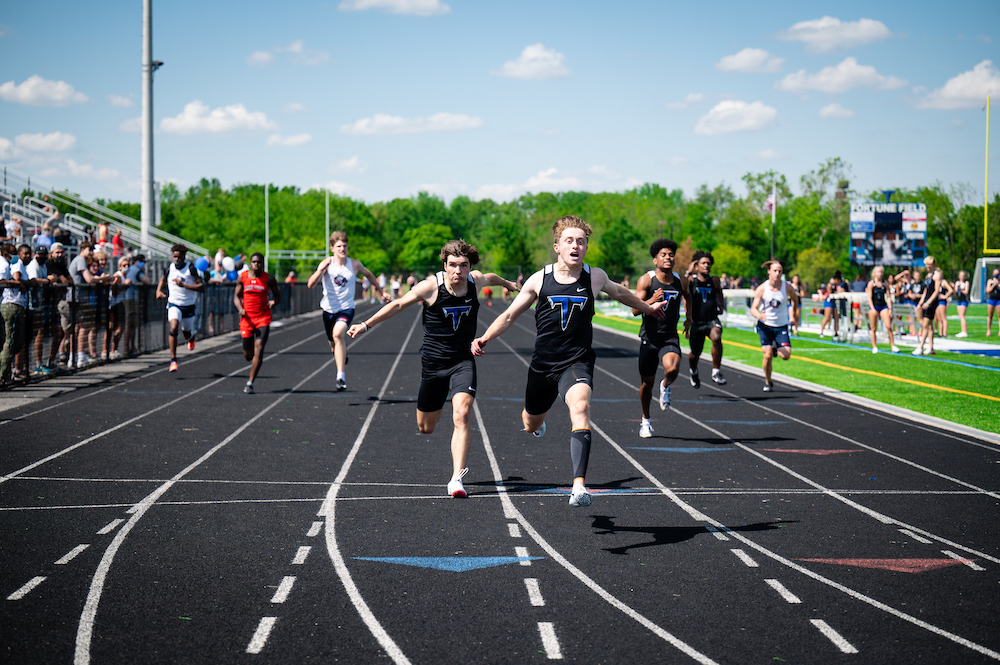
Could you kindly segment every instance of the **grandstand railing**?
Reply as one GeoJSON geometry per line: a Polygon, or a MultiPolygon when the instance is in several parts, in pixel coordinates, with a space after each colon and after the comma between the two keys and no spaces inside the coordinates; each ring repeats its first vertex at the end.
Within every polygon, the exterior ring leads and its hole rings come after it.
{"type": "MultiPolygon", "coordinates": [[[[127,297],[124,292],[115,293],[111,285],[48,286],[29,288],[29,305],[17,324],[23,325],[23,334],[15,333],[14,340],[22,343],[14,352],[25,354],[13,362],[27,371],[16,382],[35,381],[124,358],[128,335],[132,335],[134,352],[127,357],[168,348],[169,328],[165,299],[156,299],[156,284],[132,286],[134,298],[112,305],[111,296],[127,297]],[[58,345],[52,372],[41,370],[50,358],[53,344],[58,345]],[[83,363],[76,363],[80,352],[87,356],[83,363]]],[[[206,284],[206,291],[197,295],[195,328],[197,340],[239,330],[239,317],[233,300],[235,283],[206,284]]],[[[282,301],[271,310],[273,319],[278,320],[314,311],[318,308],[319,296],[302,284],[279,284],[282,301]]]]}

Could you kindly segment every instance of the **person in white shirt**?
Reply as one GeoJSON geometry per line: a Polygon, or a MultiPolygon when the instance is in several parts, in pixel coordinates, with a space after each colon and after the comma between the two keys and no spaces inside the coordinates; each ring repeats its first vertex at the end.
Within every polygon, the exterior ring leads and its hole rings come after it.
{"type": "Polygon", "coordinates": [[[3,324],[0,333],[0,385],[9,384],[12,380],[12,364],[23,343],[25,307],[27,303],[27,283],[24,266],[20,258],[15,252],[15,245],[4,242],[0,248],[0,286],[4,286],[0,300],[0,316],[3,324]]]}
{"type": "Polygon", "coordinates": [[[176,357],[177,339],[179,331],[183,332],[189,350],[193,351],[195,347],[194,325],[198,292],[205,292],[205,284],[194,264],[186,259],[187,247],[182,244],[176,244],[171,248],[173,261],[157,286],[156,299],[167,299],[167,307],[169,323],[169,345],[171,357],[169,372],[175,372],[179,369],[176,357]]]}
{"type": "MultiPolygon", "coordinates": [[[[39,374],[51,374],[55,372],[54,364],[62,331],[58,324],[58,316],[51,298],[51,290],[41,288],[57,281],[57,277],[49,279],[46,264],[49,254],[47,245],[41,244],[35,247],[34,258],[26,264],[26,272],[32,286],[28,292],[27,329],[34,332],[34,358],[38,364],[34,371],[39,374]],[[48,361],[43,361],[44,341],[45,336],[52,336],[53,340],[50,349],[48,361]]],[[[22,350],[23,356],[27,350],[22,350]]]]}
{"type": "Polygon", "coordinates": [[[771,380],[773,358],[776,353],[782,360],[788,360],[791,356],[791,346],[788,330],[790,319],[788,301],[792,303],[791,319],[796,319],[798,315],[799,299],[796,289],[783,278],[783,265],[776,258],[764,263],[761,267],[767,270],[768,279],[756,288],[751,308],[751,315],[759,320],[756,327],[760,340],[763,356],[762,365],[765,377],[764,392],[773,392],[773,384],[771,380]]]}
{"type": "Polygon", "coordinates": [[[331,256],[321,262],[315,272],[309,277],[307,285],[310,289],[322,282],[323,296],[321,302],[324,326],[337,367],[336,390],[342,391],[346,390],[346,373],[347,355],[346,334],[353,320],[355,309],[355,293],[358,273],[368,278],[371,283],[376,283],[377,279],[373,273],[362,265],[360,261],[348,257],[348,240],[346,232],[336,231],[330,235],[331,256]]]}

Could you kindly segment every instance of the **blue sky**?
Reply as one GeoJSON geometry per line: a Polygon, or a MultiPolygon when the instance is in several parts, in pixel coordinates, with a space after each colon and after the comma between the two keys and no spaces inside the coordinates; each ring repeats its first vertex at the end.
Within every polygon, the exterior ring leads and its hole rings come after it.
{"type": "MultiPolygon", "coordinates": [[[[508,200],[529,191],[619,191],[649,181],[690,194],[701,184],[728,184],[742,195],[742,174],[773,169],[786,175],[796,191],[799,177],[832,156],[853,166],[852,189],[861,190],[968,183],[968,202],[982,203],[984,178],[986,94],[994,96],[990,192],[1000,191],[1000,2],[947,2],[474,2],[462,0],[335,0],[331,2],[154,2],[154,58],[165,63],[155,76],[155,175],[184,189],[208,176],[227,186],[246,182],[317,187],[372,202],[429,191],[449,200],[458,195],[508,200]]],[[[87,196],[139,200],[142,0],[76,3],[35,0],[8,4],[0,16],[0,163],[87,196]]]]}

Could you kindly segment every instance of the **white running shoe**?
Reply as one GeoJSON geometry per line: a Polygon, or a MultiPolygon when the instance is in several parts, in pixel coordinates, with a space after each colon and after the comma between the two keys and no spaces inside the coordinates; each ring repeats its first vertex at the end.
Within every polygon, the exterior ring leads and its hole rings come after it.
{"type": "Polygon", "coordinates": [[[452,479],[447,486],[447,493],[453,498],[467,498],[468,495],[461,480],[468,472],[470,470],[466,467],[459,473],[458,477],[452,479]]]}
{"type": "Polygon", "coordinates": [[[961,333],[956,334],[956,338],[967,338],[968,336],[968,334],[964,332],[959,332],[961,333]]]}
{"type": "Polygon", "coordinates": [[[719,371],[712,374],[712,381],[719,385],[726,385],[727,382],[720,371],[719,371]]]}
{"type": "Polygon", "coordinates": [[[639,433],[639,438],[651,438],[653,433],[653,428],[650,422],[642,422],[640,426],[639,433]]]}
{"type": "Polygon", "coordinates": [[[872,353],[874,354],[878,354],[879,353],[879,349],[877,347],[873,347],[872,349],[872,353]]]}
{"type": "Polygon", "coordinates": [[[919,356],[923,355],[923,351],[920,347],[916,348],[912,351],[912,355],[919,356]]]}
{"type": "Polygon", "coordinates": [[[699,389],[701,384],[700,379],[700,374],[696,371],[690,373],[690,381],[692,388],[699,389]]]}
{"type": "Polygon", "coordinates": [[[659,407],[661,410],[665,410],[669,408],[671,403],[671,394],[670,387],[661,382],[660,384],[659,407]]]}
{"type": "Polygon", "coordinates": [[[892,345],[891,348],[892,353],[899,353],[900,350],[898,346],[892,345]]]}
{"type": "Polygon", "coordinates": [[[586,507],[591,505],[592,501],[592,497],[585,487],[579,486],[574,486],[573,490],[569,499],[569,505],[572,507],[586,507]]]}
{"type": "Polygon", "coordinates": [[[535,438],[541,438],[545,434],[547,427],[544,421],[539,428],[531,433],[535,438]]]}
{"type": "Polygon", "coordinates": [[[342,379],[338,378],[336,381],[336,389],[339,393],[339,391],[345,391],[347,388],[346,379],[342,379]]]}
{"type": "Polygon", "coordinates": [[[766,382],[763,388],[763,392],[773,392],[774,388],[773,383],[771,382],[766,382]]]}

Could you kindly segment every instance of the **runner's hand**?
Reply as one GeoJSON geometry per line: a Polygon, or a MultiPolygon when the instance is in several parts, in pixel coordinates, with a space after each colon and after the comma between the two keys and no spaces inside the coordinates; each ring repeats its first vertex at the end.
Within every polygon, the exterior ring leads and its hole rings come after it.
{"type": "Polygon", "coordinates": [[[482,338],[477,338],[472,341],[471,347],[471,351],[474,356],[484,356],[484,352],[483,348],[489,340],[482,338]]]}
{"type": "Polygon", "coordinates": [[[360,334],[366,331],[366,327],[362,324],[355,324],[347,331],[347,335],[353,339],[357,337],[360,334]]]}

